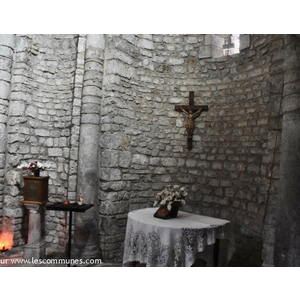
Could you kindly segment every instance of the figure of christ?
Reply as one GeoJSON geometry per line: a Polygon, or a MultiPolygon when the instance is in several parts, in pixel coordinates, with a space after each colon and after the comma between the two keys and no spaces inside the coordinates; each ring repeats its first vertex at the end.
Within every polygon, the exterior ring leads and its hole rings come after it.
{"type": "Polygon", "coordinates": [[[186,127],[185,125],[188,134],[188,138],[192,138],[194,127],[194,120],[201,112],[203,108],[201,108],[195,112],[193,113],[192,109],[187,112],[187,111],[181,107],[180,107],[183,112],[187,115],[187,120],[186,127]]]}

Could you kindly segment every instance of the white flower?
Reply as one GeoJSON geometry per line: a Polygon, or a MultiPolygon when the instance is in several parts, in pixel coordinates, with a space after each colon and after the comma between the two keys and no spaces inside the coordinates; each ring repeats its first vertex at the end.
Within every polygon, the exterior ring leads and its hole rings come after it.
{"type": "Polygon", "coordinates": [[[16,169],[20,170],[21,169],[25,170],[29,170],[29,172],[33,172],[37,170],[44,170],[46,168],[51,168],[50,164],[42,164],[41,162],[35,161],[31,163],[22,162],[16,169]]]}
{"type": "Polygon", "coordinates": [[[18,167],[17,165],[17,169],[19,169],[28,168],[29,166],[29,164],[25,162],[22,162],[18,167]]]}
{"type": "Polygon", "coordinates": [[[173,194],[170,194],[166,199],[166,201],[172,201],[173,199],[173,194]]]}
{"type": "Polygon", "coordinates": [[[44,169],[45,167],[42,163],[38,162],[37,164],[37,168],[40,169],[44,169]]]}
{"type": "Polygon", "coordinates": [[[170,210],[172,205],[172,204],[176,203],[177,206],[180,206],[186,204],[185,199],[188,195],[188,194],[185,190],[185,188],[178,185],[170,186],[172,185],[167,185],[166,188],[157,194],[154,204],[154,206],[158,205],[167,205],[167,209],[170,210]]]}

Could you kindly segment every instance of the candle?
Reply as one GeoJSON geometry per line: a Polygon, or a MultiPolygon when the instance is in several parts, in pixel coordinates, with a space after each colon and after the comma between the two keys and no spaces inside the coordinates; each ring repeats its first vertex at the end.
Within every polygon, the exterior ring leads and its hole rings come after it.
{"type": "Polygon", "coordinates": [[[80,191],[79,202],[78,204],[81,205],[83,204],[83,198],[81,193],[80,191]]]}

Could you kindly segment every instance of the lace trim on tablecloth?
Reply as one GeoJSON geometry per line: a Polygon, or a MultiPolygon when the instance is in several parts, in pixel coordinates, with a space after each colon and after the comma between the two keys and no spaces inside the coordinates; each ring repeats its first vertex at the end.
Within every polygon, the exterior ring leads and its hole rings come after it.
{"type": "Polygon", "coordinates": [[[150,232],[146,234],[141,230],[134,231],[133,226],[131,226],[125,242],[124,254],[125,262],[132,261],[138,261],[141,263],[145,263],[149,266],[156,266],[160,267],[171,266],[190,266],[195,262],[197,253],[202,252],[207,245],[215,244],[216,238],[224,238],[224,232],[222,227],[212,227],[201,229],[182,228],[182,235],[178,238],[170,245],[163,244],[159,235],[155,232],[150,232]]]}

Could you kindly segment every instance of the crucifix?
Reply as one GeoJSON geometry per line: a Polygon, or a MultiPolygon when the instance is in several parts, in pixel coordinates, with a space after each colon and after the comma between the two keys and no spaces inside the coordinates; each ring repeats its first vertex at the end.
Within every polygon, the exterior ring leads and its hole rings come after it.
{"type": "Polygon", "coordinates": [[[208,111],[208,106],[206,105],[194,105],[194,92],[190,90],[189,95],[189,105],[175,105],[175,109],[176,111],[180,111],[186,114],[187,115],[187,119],[186,128],[188,136],[187,135],[188,149],[191,150],[192,148],[192,140],[194,125],[194,119],[198,117],[201,113],[203,111],[208,111]]]}

